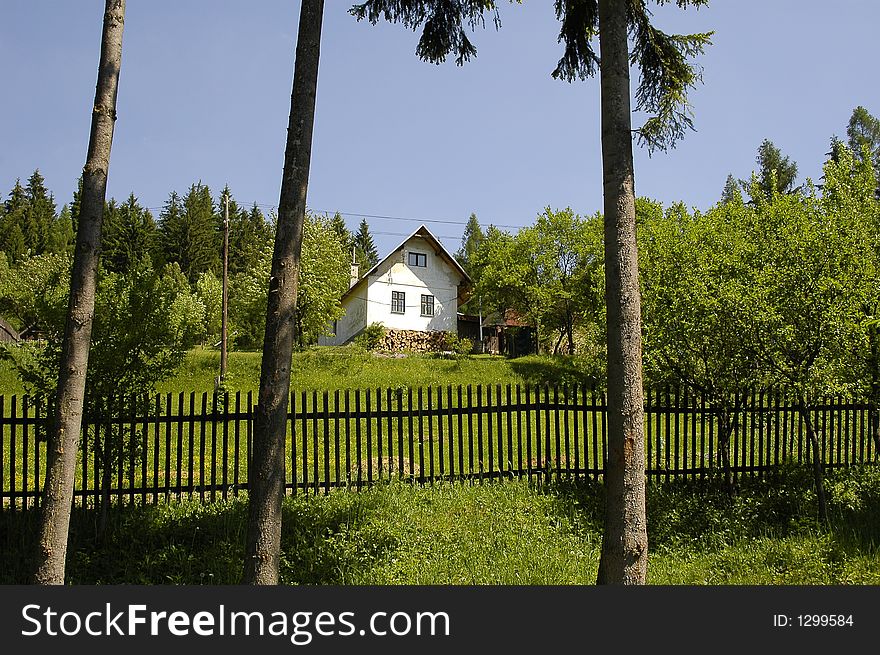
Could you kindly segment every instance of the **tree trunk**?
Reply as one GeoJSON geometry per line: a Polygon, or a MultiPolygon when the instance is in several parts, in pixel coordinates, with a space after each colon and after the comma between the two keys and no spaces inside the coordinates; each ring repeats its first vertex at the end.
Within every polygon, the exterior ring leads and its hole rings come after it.
{"type": "Polygon", "coordinates": [[[877,407],[880,403],[880,342],[876,326],[870,326],[868,334],[869,344],[870,369],[869,414],[870,433],[873,439],[875,448],[875,460],[880,450],[880,408],[877,407]]]}
{"type": "Polygon", "coordinates": [[[34,578],[35,584],[63,584],[77,450],[80,438],[89,350],[94,310],[96,281],[109,162],[116,114],[117,89],[121,63],[125,0],[106,0],[98,75],[87,158],[83,173],[83,185],[76,243],[55,405],[56,414],[47,449],[47,470],[42,502],[42,511],[39,535],[38,562],[34,578]]]}
{"type": "Polygon", "coordinates": [[[798,400],[798,411],[805,424],[812,454],[812,466],[817,496],[818,512],[818,517],[822,526],[828,526],[828,519],[827,504],[824,486],[824,465],[822,459],[821,446],[809,414],[809,410],[803,398],[798,400]]]}
{"type": "Polygon", "coordinates": [[[597,583],[602,584],[644,584],[646,580],[648,547],[645,508],[645,473],[641,330],[634,191],[627,19],[627,2],[623,0],[599,0],[602,146],[603,161],[608,371],[608,458],[605,472],[606,510],[602,550],[597,583]]]}
{"type": "Polygon", "coordinates": [[[249,510],[243,580],[247,584],[278,584],[279,574],[281,530],[281,512],[285,479],[285,447],[294,323],[310,162],[324,0],[302,0],[301,7],[290,114],[268,300],[258,405],[255,409],[253,454],[249,472],[249,510]]]}

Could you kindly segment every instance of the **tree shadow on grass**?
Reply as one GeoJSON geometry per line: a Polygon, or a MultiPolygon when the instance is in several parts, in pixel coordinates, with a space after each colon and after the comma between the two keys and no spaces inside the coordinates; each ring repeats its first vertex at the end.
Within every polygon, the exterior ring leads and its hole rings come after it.
{"type": "MultiPolygon", "coordinates": [[[[857,557],[871,558],[880,554],[880,517],[876,510],[880,503],[880,469],[874,466],[827,472],[830,524],[824,532],[817,519],[816,503],[811,470],[806,465],[786,465],[764,477],[742,478],[735,496],[728,495],[722,475],[700,480],[682,479],[649,484],[646,491],[648,539],[651,551],[685,551],[710,552],[722,550],[736,543],[748,543],[757,538],[783,539],[824,535],[827,540],[827,557],[841,561],[857,557]]],[[[583,478],[554,481],[541,487],[542,492],[558,497],[557,512],[600,540],[604,525],[605,501],[602,482],[583,478]]]]}
{"type": "MultiPolygon", "coordinates": [[[[241,580],[247,519],[247,501],[240,499],[203,504],[198,501],[173,502],[166,505],[142,507],[115,507],[111,510],[107,530],[103,538],[98,537],[99,512],[78,508],[72,512],[66,574],[68,584],[224,584],[239,584],[241,580]]],[[[287,498],[283,507],[282,554],[282,583],[316,585],[346,583],[367,578],[372,564],[396,545],[393,539],[364,527],[379,501],[373,495],[335,492],[329,497],[287,498]]],[[[34,565],[40,513],[35,510],[0,510],[0,546],[3,551],[0,584],[28,584],[34,565]]]]}
{"type": "Polygon", "coordinates": [[[580,358],[565,356],[529,356],[510,360],[510,365],[513,371],[531,385],[542,386],[546,385],[562,387],[566,386],[571,387],[577,386],[599,389],[604,382],[604,378],[595,366],[580,358]]]}

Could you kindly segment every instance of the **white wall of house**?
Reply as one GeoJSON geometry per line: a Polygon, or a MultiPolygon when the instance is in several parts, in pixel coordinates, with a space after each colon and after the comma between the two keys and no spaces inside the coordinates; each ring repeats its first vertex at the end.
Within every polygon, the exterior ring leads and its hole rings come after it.
{"type": "Polygon", "coordinates": [[[458,288],[463,279],[461,273],[451,266],[435,250],[432,244],[419,236],[414,236],[385,260],[342,301],[347,314],[337,322],[335,337],[323,337],[318,343],[329,345],[340,345],[345,343],[370,323],[381,323],[388,329],[428,331],[457,331],[458,288]],[[424,312],[423,295],[433,299],[433,313],[424,312]],[[400,312],[399,295],[397,306],[393,307],[395,292],[402,295],[404,302],[400,312]],[[410,253],[414,253],[414,259],[410,259],[410,253]]]}

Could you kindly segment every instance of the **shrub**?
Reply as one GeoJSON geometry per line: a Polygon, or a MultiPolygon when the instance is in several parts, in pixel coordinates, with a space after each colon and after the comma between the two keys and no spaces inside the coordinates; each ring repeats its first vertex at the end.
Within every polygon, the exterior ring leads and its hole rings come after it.
{"type": "Polygon", "coordinates": [[[460,337],[452,332],[447,332],[445,335],[445,348],[457,355],[462,356],[470,354],[473,348],[473,343],[471,339],[460,337]]]}
{"type": "Polygon", "coordinates": [[[385,336],[386,332],[386,328],[380,323],[370,323],[354,340],[355,344],[369,350],[374,350],[378,348],[385,336]]]}

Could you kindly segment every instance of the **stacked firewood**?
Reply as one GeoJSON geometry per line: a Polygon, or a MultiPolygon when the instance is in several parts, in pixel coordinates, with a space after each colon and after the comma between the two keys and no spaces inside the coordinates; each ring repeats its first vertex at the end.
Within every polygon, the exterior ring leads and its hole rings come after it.
{"type": "Polygon", "coordinates": [[[376,350],[398,352],[439,352],[449,350],[448,341],[449,333],[442,331],[426,331],[387,329],[384,336],[376,350]]]}

